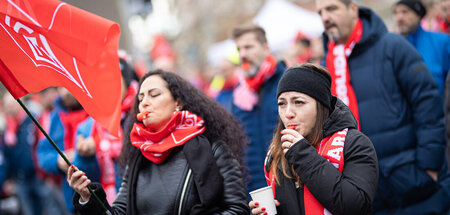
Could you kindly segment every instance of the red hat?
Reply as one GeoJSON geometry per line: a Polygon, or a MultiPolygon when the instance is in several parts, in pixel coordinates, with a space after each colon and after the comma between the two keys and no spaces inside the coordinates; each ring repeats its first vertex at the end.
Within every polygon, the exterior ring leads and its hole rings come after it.
{"type": "Polygon", "coordinates": [[[151,56],[150,56],[153,60],[162,57],[166,57],[170,58],[175,59],[175,53],[171,45],[164,35],[155,35],[154,37],[154,41],[153,46],[150,53],[151,56]]]}

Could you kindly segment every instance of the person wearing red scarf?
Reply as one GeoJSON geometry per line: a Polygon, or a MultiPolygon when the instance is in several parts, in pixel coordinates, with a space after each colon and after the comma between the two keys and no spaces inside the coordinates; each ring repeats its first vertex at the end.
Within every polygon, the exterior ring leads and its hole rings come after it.
{"type": "Polygon", "coordinates": [[[233,29],[232,35],[238,49],[241,67],[239,84],[233,91],[233,98],[231,111],[241,122],[248,136],[250,143],[246,148],[246,162],[249,169],[250,179],[247,186],[248,191],[255,190],[265,186],[264,173],[261,168],[264,163],[265,150],[269,146],[273,131],[275,127],[277,119],[276,98],[276,90],[278,82],[286,67],[285,61],[279,61],[271,54],[266,36],[265,30],[259,26],[254,24],[244,24],[233,29]]]}
{"type": "MultiPolygon", "coordinates": [[[[50,112],[49,121],[48,133],[55,143],[66,155],[70,162],[72,162],[74,157],[76,132],[78,125],[86,119],[88,115],[81,105],[77,100],[69,91],[64,88],[58,88],[59,97],[55,102],[55,108],[50,112]]],[[[43,138],[39,140],[36,151],[39,168],[48,174],[57,176],[61,185],[60,189],[65,201],[65,207],[69,212],[73,212],[73,207],[71,203],[71,196],[73,195],[73,191],[64,180],[65,173],[68,167],[66,163],[54,148],[47,138],[43,138]]]]}
{"type": "Polygon", "coordinates": [[[216,74],[211,82],[209,89],[209,95],[229,111],[231,112],[233,99],[233,92],[235,88],[239,82],[238,71],[239,73],[239,56],[238,52],[236,48],[230,50],[226,57],[220,61],[217,67],[218,74],[216,74]]]}
{"type": "Polygon", "coordinates": [[[109,207],[104,188],[101,184],[91,182],[82,170],[74,172],[75,167],[69,167],[67,181],[76,192],[73,199],[74,206],[80,214],[100,214],[105,212],[92,197],[86,186],[90,186],[99,197],[108,207],[111,214],[249,214],[249,212],[241,169],[242,161],[240,157],[245,143],[245,136],[236,120],[222,107],[177,74],[157,70],[148,73],[140,80],[138,92],[129,119],[132,123],[124,132],[125,139],[121,154],[119,159],[126,168],[124,178],[114,203],[109,207]]]}
{"type": "Polygon", "coordinates": [[[440,0],[439,5],[440,13],[438,14],[438,18],[439,30],[444,33],[450,34],[450,1],[448,0],[440,0]]]}
{"type": "MultiPolygon", "coordinates": [[[[333,78],[331,92],[347,104],[358,122],[358,129],[370,138],[376,150],[380,172],[377,194],[374,200],[372,214],[447,214],[450,209],[450,175],[445,164],[445,129],[442,96],[432,74],[433,69],[427,66],[427,58],[420,55],[420,49],[416,49],[403,36],[389,32],[381,18],[369,8],[358,6],[353,0],[316,0],[316,10],[320,15],[325,30],[323,36],[325,58],[321,63],[327,67],[333,78]]],[[[401,14],[400,6],[410,8],[416,12],[419,17],[425,15],[425,10],[418,0],[400,0],[394,9],[401,14]]],[[[434,44],[428,43],[421,44],[436,56],[431,61],[434,67],[440,58],[436,47],[450,47],[444,43],[434,44]]],[[[410,22],[415,20],[403,19],[410,22]]]]}
{"type": "MultiPolygon", "coordinates": [[[[37,128],[18,103],[9,93],[5,93],[2,97],[2,104],[6,119],[6,130],[0,136],[2,138],[0,141],[0,153],[5,153],[0,163],[4,163],[5,168],[3,174],[10,180],[14,182],[15,191],[14,192],[19,201],[22,214],[28,214],[41,215],[45,206],[44,194],[45,190],[43,181],[38,177],[35,165],[33,151],[35,145],[37,128]]],[[[31,101],[28,97],[22,100],[27,106],[31,106],[31,101]]],[[[31,113],[36,115],[35,109],[30,108],[31,113]]]]}
{"type": "MultiPolygon", "coordinates": [[[[266,181],[272,188],[277,207],[277,215],[296,214],[316,215],[325,214],[368,214],[376,192],[378,177],[378,168],[375,150],[370,140],[363,134],[356,129],[357,124],[348,107],[343,101],[331,95],[331,77],[326,69],[318,65],[307,63],[300,66],[288,68],[279,82],[277,92],[279,122],[267,155],[264,168],[266,181]]],[[[252,208],[252,214],[265,214],[265,206],[256,201],[252,201],[248,204],[252,208]]]]}
{"type": "Polygon", "coordinates": [[[125,119],[132,107],[137,90],[137,82],[133,78],[133,72],[125,59],[120,58],[120,65],[122,77],[121,81],[122,81],[121,123],[121,127],[118,138],[110,134],[110,133],[91,117],[90,117],[78,126],[75,158],[72,164],[85,171],[91,179],[99,181],[106,193],[108,202],[112,203],[116,196],[121,182],[121,177],[118,171],[118,160],[122,146],[123,134],[123,129],[125,126],[125,119]]]}

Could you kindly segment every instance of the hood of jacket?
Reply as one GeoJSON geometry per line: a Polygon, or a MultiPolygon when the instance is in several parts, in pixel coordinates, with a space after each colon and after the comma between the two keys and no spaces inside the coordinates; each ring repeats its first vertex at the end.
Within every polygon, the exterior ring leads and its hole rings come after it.
{"type": "MultiPolygon", "coordinates": [[[[360,6],[358,11],[360,20],[361,19],[363,27],[363,34],[361,40],[355,46],[353,53],[359,51],[360,48],[367,47],[386,33],[387,29],[384,23],[380,17],[370,9],[360,6]]],[[[325,51],[325,55],[328,51],[328,45],[329,39],[325,32],[323,34],[323,42],[325,51]]]]}
{"type": "Polygon", "coordinates": [[[350,109],[343,102],[343,101],[334,96],[332,98],[332,102],[333,110],[332,110],[330,115],[324,124],[323,129],[323,137],[329,136],[330,135],[336,132],[344,129],[347,128],[351,129],[352,128],[356,129],[357,127],[357,122],[350,109]]]}

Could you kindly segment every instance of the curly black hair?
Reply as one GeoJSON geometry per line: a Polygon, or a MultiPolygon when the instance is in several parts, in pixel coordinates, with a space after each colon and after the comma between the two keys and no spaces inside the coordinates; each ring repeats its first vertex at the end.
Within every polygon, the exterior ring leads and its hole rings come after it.
{"type": "MultiPolygon", "coordinates": [[[[241,165],[241,168],[244,168],[243,160],[244,150],[248,143],[248,140],[238,120],[219,104],[177,74],[163,71],[158,69],[147,73],[141,79],[139,83],[139,89],[145,79],[154,75],[159,75],[162,79],[166,81],[168,87],[174,99],[179,102],[184,110],[187,110],[201,117],[205,121],[206,131],[203,133],[210,142],[221,141],[227,145],[231,153],[238,161],[241,165]]],[[[139,101],[136,94],[134,103],[127,120],[124,133],[124,142],[119,160],[122,170],[126,165],[129,158],[134,156],[139,152],[138,148],[132,146],[129,137],[134,123],[138,122],[136,115],[138,112],[139,101]]]]}

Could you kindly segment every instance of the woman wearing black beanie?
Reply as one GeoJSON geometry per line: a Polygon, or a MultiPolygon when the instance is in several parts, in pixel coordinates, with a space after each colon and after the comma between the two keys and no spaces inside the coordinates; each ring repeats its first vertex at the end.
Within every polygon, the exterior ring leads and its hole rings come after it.
{"type": "MultiPolygon", "coordinates": [[[[277,93],[279,120],[268,154],[265,165],[266,179],[272,187],[277,207],[277,214],[366,214],[370,213],[378,182],[378,166],[375,150],[370,140],[358,130],[356,121],[350,110],[342,101],[330,93],[331,77],[327,70],[319,65],[309,64],[304,64],[298,67],[289,68],[284,74],[279,83],[277,93]]],[[[252,200],[249,205],[252,209],[252,214],[266,214],[264,205],[252,200]]]]}

